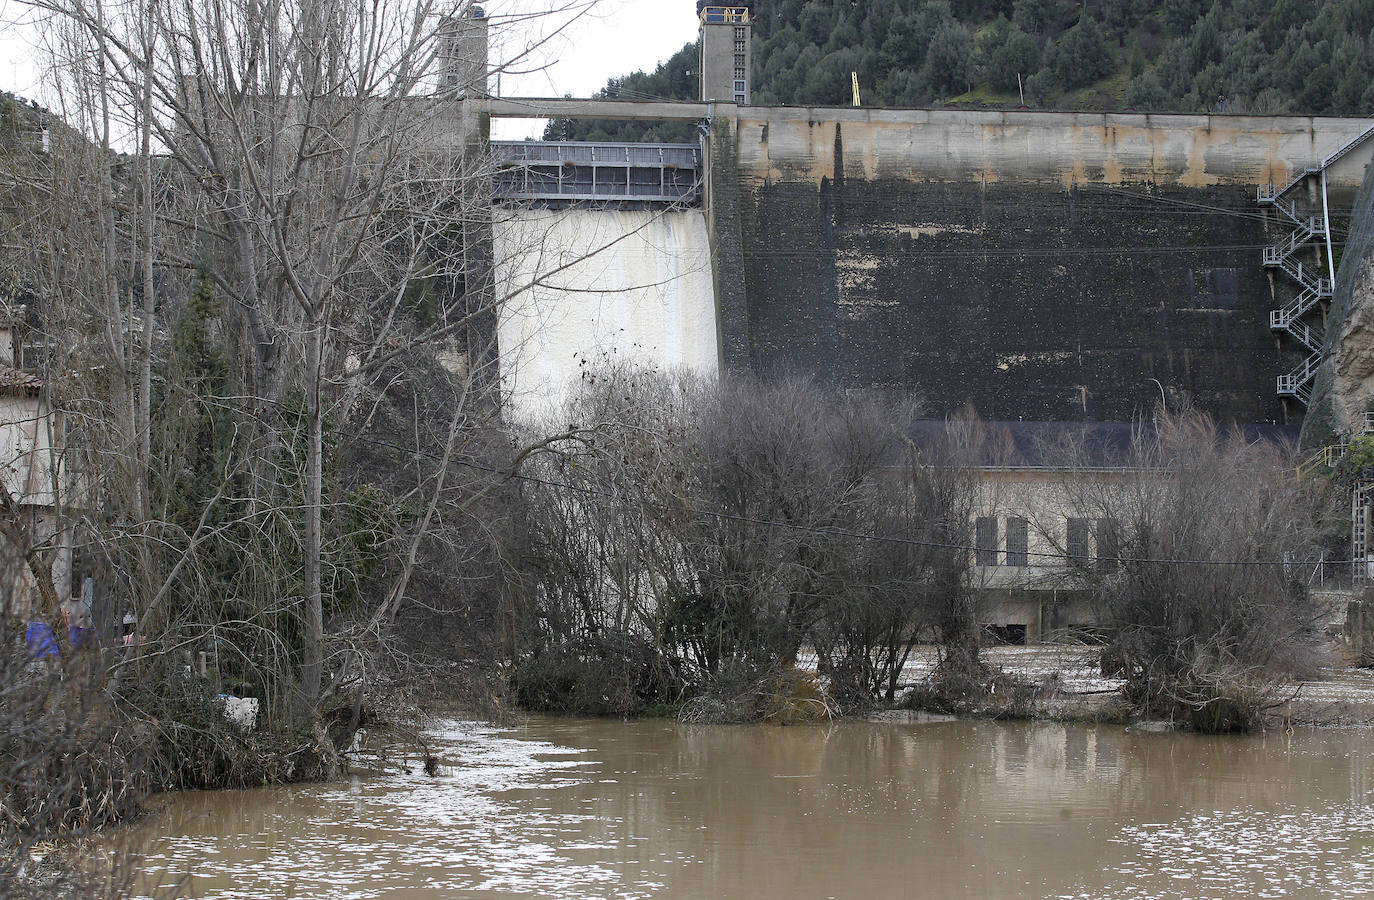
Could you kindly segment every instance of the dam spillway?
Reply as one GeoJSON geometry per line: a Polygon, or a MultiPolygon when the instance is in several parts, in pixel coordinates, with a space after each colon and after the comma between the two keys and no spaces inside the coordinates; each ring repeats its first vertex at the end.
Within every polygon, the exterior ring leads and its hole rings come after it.
{"type": "Polygon", "coordinates": [[[498,208],[493,223],[496,290],[507,299],[501,306],[498,327],[502,388],[509,418],[516,421],[546,418],[559,408],[588,366],[620,363],[713,375],[719,370],[718,333],[706,215],[701,208],[634,209],[585,207],[558,208],[498,208]]]}

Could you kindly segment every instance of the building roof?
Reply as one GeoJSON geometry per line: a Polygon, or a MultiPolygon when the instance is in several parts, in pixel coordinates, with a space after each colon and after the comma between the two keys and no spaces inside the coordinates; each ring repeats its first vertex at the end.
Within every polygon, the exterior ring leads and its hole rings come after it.
{"type": "Polygon", "coordinates": [[[19,392],[30,393],[36,393],[43,387],[43,381],[39,376],[5,365],[0,365],[0,390],[9,393],[19,392]]]}
{"type": "MultiPolygon", "coordinates": [[[[984,423],[993,437],[985,443],[983,465],[995,468],[1119,468],[1130,466],[1133,435],[1151,436],[1156,428],[1152,423],[1106,422],[1089,423],[1059,422],[990,421],[984,423]]],[[[1217,427],[1222,438],[1238,436],[1251,443],[1262,442],[1297,445],[1301,426],[1267,425],[1230,425],[1217,427]]],[[[936,447],[946,433],[948,425],[945,420],[920,420],[912,424],[908,433],[918,448],[936,447]]]]}

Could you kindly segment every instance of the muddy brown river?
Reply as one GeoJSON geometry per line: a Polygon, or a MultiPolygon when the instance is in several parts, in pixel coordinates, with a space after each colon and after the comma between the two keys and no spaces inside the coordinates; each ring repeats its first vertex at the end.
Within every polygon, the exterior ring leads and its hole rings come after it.
{"type": "Polygon", "coordinates": [[[194,895],[203,898],[454,898],[477,897],[622,898],[1141,898],[1374,897],[1374,731],[1336,729],[1240,738],[1213,738],[1075,726],[978,722],[860,723],[801,728],[690,726],[670,722],[534,719],[509,729],[453,721],[435,729],[445,766],[436,778],[415,774],[353,779],[339,784],[170,796],[165,811],[146,825],[158,835],[144,869],[150,881],[191,872],[194,895]]]}

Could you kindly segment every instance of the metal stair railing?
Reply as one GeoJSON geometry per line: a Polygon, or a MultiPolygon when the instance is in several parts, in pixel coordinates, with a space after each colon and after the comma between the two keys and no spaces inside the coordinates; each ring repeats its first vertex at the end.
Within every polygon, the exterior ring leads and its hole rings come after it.
{"type": "Polygon", "coordinates": [[[1309,326],[1291,317],[1284,321],[1278,321],[1282,311],[1272,311],[1271,316],[1270,330],[1279,331],[1285,331],[1308,350],[1314,352],[1320,349],[1320,345],[1314,337],[1309,326]]]}
{"type": "Polygon", "coordinates": [[[1374,126],[1366,130],[1315,165],[1298,170],[1282,188],[1276,189],[1272,182],[1257,189],[1257,203],[1277,205],[1282,197],[1308,177],[1319,174],[1374,137],[1374,126]]]}
{"type": "Polygon", "coordinates": [[[1300,479],[1322,467],[1333,468],[1346,454],[1349,450],[1349,443],[1339,442],[1323,447],[1301,462],[1296,468],[1296,475],[1300,479]]]}
{"type": "Polygon", "coordinates": [[[1312,289],[1306,289],[1281,309],[1271,311],[1270,316],[1271,329],[1276,330],[1288,328],[1294,322],[1299,319],[1319,303],[1324,296],[1317,291],[1312,289]]]}
{"type": "Polygon", "coordinates": [[[1324,170],[1340,160],[1374,136],[1374,127],[1371,127],[1331,155],[1325,158],[1321,163],[1318,171],[1324,170]]]}
{"type": "Polygon", "coordinates": [[[1352,496],[1352,578],[1357,583],[1364,583],[1370,580],[1370,568],[1368,558],[1368,536],[1366,530],[1366,513],[1370,498],[1371,484],[1365,484],[1356,489],[1352,496]]]}
{"type": "Polygon", "coordinates": [[[1324,220],[1317,216],[1313,216],[1304,221],[1299,220],[1298,230],[1289,235],[1287,239],[1278,244],[1265,248],[1265,259],[1290,256],[1317,238],[1325,236],[1325,227],[1324,220]]]}
{"type": "Polygon", "coordinates": [[[1257,201],[1262,204],[1274,203],[1311,175],[1319,174],[1323,169],[1319,167],[1305,167],[1294,174],[1282,188],[1276,189],[1272,182],[1265,186],[1261,186],[1257,193],[1257,201]]]}
{"type": "Polygon", "coordinates": [[[1302,363],[1288,374],[1277,376],[1277,392],[1282,396],[1291,396],[1299,399],[1306,403],[1310,400],[1311,392],[1310,383],[1314,378],[1320,365],[1323,353],[1319,350],[1309,355],[1302,363]]]}
{"type": "Polygon", "coordinates": [[[1303,226],[1309,217],[1300,216],[1297,211],[1295,201],[1284,202],[1267,193],[1266,188],[1260,186],[1257,190],[1257,201],[1262,205],[1267,204],[1272,206],[1293,224],[1297,226],[1303,226]]]}
{"type": "Polygon", "coordinates": [[[1333,294],[1331,280],[1323,276],[1313,277],[1309,269],[1301,262],[1295,264],[1290,259],[1284,258],[1270,259],[1267,253],[1263,264],[1268,267],[1276,267],[1295,280],[1307,290],[1316,292],[1321,299],[1329,299],[1333,294]]]}
{"type": "MultiPolygon", "coordinates": [[[[1269,205],[1298,227],[1311,226],[1318,232],[1324,233],[1324,224],[1319,216],[1302,216],[1297,211],[1296,202],[1291,200],[1284,202],[1272,189],[1261,186],[1257,190],[1257,202],[1263,205],[1269,205]]],[[[1312,174],[1311,170],[1305,170],[1303,177],[1312,174]]]]}
{"type": "Polygon", "coordinates": [[[1279,396],[1297,399],[1305,405],[1309,404],[1311,399],[1311,391],[1310,386],[1293,381],[1292,377],[1287,375],[1280,375],[1277,379],[1276,391],[1279,396]]]}
{"type": "Polygon", "coordinates": [[[1311,353],[1293,372],[1276,377],[1279,396],[1296,398],[1306,406],[1311,400],[1313,381],[1324,350],[1309,326],[1299,320],[1314,307],[1334,295],[1334,265],[1330,259],[1330,227],[1324,216],[1300,216],[1296,199],[1283,200],[1286,195],[1309,177],[1322,174],[1331,166],[1374,137],[1373,125],[1316,164],[1307,166],[1291,174],[1286,184],[1278,188],[1271,182],[1256,189],[1256,199],[1259,204],[1271,206],[1295,228],[1283,242],[1263,249],[1263,265],[1268,268],[1277,268],[1299,283],[1303,291],[1280,310],[1270,311],[1270,330],[1287,332],[1311,353]],[[1333,269],[1321,264],[1319,276],[1312,274],[1302,262],[1295,262],[1292,258],[1299,250],[1318,239],[1327,243],[1327,262],[1333,269]]]}

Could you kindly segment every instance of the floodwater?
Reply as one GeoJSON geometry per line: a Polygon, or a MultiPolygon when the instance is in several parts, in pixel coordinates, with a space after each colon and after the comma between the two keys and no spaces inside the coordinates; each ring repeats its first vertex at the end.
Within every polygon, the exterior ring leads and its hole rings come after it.
{"type": "Polygon", "coordinates": [[[191,872],[194,895],[203,898],[453,898],[487,896],[574,898],[1025,898],[1374,897],[1374,732],[1358,729],[1300,730],[1292,735],[1217,738],[1050,724],[848,722],[827,727],[693,726],[671,723],[537,718],[508,730],[462,722],[444,723],[434,734],[444,766],[439,775],[380,776],[336,784],[169,796],[166,811],[148,825],[159,835],[145,862],[148,878],[191,872]]]}

